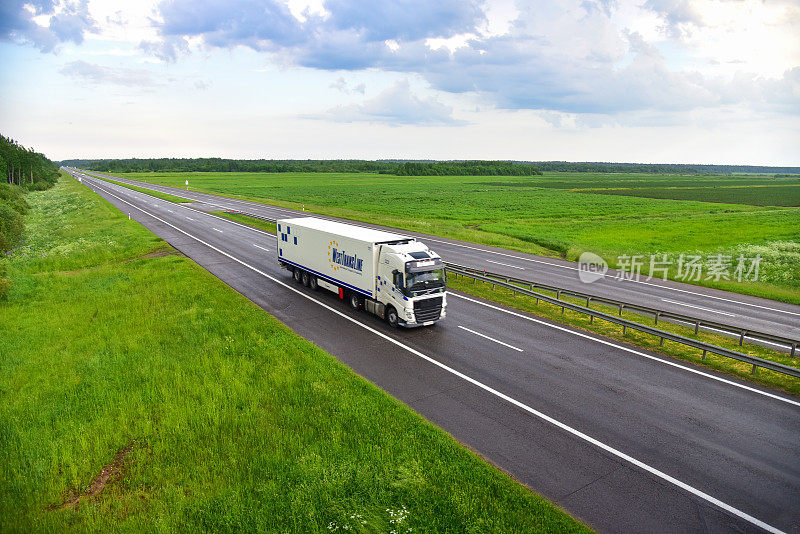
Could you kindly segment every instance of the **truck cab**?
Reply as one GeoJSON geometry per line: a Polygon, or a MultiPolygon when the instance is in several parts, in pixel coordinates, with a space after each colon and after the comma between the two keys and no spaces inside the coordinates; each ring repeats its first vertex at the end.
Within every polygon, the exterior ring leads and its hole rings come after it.
{"type": "Polygon", "coordinates": [[[414,241],[397,244],[382,244],[378,258],[376,300],[384,305],[396,309],[398,325],[413,326],[429,325],[446,316],[446,276],[443,262],[439,256],[422,243],[414,241]]]}

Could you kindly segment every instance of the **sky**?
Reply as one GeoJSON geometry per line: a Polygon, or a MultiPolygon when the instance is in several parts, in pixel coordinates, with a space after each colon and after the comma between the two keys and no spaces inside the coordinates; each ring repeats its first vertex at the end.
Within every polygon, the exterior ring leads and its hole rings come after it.
{"type": "Polygon", "coordinates": [[[800,0],[497,0],[475,1],[445,0],[137,0],[1,0],[0,5],[0,133],[45,153],[50,159],[148,157],[208,157],[286,159],[478,159],[780,165],[800,166],[800,0]]]}

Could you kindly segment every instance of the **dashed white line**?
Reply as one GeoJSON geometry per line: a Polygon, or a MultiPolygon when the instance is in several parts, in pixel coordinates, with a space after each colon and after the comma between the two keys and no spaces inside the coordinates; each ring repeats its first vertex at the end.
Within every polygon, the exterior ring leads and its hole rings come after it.
{"type": "Polygon", "coordinates": [[[521,270],[525,270],[524,268],[517,266],[499,262],[491,260],[486,259],[485,261],[491,263],[504,266],[513,268],[521,270]]]}
{"type": "Polygon", "coordinates": [[[523,349],[521,349],[486,335],[475,331],[460,325],[458,325],[458,329],[459,328],[466,331],[494,342],[520,352],[523,352],[523,349]]]}
{"type": "Polygon", "coordinates": [[[213,228],[211,229],[220,233],[223,233],[223,231],[219,229],[211,227],[213,228]]]}
{"type": "Polygon", "coordinates": [[[254,247],[261,249],[265,251],[269,251],[269,249],[258,245],[257,244],[253,244],[254,247]]]}
{"type": "Polygon", "coordinates": [[[98,186],[108,194],[167,225],[262,276],[328,310],[342,318],[372,333],[401,348],[497,397],[502,399],[582,440],[587,442],[702,499],[748,522],[772,533],[783,534],[781,530],[738,509],[712,496],[602,442],[517,400],[428,356],[421,352],[359,321],[266,273],[164,220],[98,186]]]}
{"type": "MultiPolygon", "coordinates": [[[[741,305],[798,316],[800,316],[800,313],[794,312],[722,297],[648,282],[637,279],[633,279],[623,278],[622,280],[656,287],[670,291],[674,291],[696,295],[717,300],[731,302],[741,305]]],[[[514,255],[453,242],[426,236],[425,240],[477,251],[512,258],[517,260],[538,263],[569,270],[578,270],[580,268],[526,257],[522,257],[514,255]]],[[[292,213],[302,215],[298,212],[265,204],[255,203],[259,207],[292,213]]],[[[230,202],[238,202],[252,207],[254,203],[237,199],[233,199],[220,195],[212,195],[213,197],[224,199],[230,202]]],[[[311,214],[318,217],[333,220],[338,219],[318,214],[311,214]]],[[[211,205],[222,207],[226,207],[216,203],[206,202],[211,205]]],[[[157,190],[152,187],[146,187],[152,190],[157,190]]]]}
{"type": "Polygon", "coordinates": [[[174,213],[174,211],[169,209],[167,211],[171,213],[174,213]]]}
{"type": "Polygon", "coordinates": [[[711,309],[689,304],[679,302],[668,299],[662,298],[662,301],[674,304],[693,308],[698,309],[709,312],[735,317],[737,315],[729,313],[711,309]]]}
{"type": "Polygon", "coordinates": [[[653,356],[643,352],[596,337],[576,331],[529,316],[486,303],[448,290],[448,297],[455,297],[542,325],[609,346],[667,365],[681,369],[688,372],[706,377],[723,383],[797,406],[800,406],[800,402],[767,392],[695,369],[653,356]]]}
{"type": "Polygon", "coordinates": [[[186,219],[193,221],[194,221],[194,219],[190,217],[187,216],[186,219]]]}

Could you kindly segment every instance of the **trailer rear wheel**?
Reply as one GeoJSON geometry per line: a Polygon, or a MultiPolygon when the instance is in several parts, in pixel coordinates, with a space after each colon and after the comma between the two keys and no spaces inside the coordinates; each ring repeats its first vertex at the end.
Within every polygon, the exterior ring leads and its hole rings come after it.
{"type": "Polygon", "coordinates": [[[293,277],[296,282],[301,283],[302,283],[302,275],[303,271],[299,268],[295,268],[293,272],[293,277]]]}
{"type": "Polygon", "coordinates": [[[318,281],[316,276],[310,275],[310,278],[308,286],[314,291],[317,291],[318,287],[318,281]]]}
{"type": "Polygon", "coordinates": [[[387,323],[393,328],[397,328],[399,324],[399,318],[397,312],[394,307],[388,306],[386,309],[385,316],[387,323]]]}
{"type": "Polygon", "coordinates": [[[358,310],[360,309],[362,304],[360,295],[354,292],[351,292],[349,298],[349,302],[352,309],[358,310]]]}
{"type": "Polygon", "coordinates": [[[303,272],[302,275],[302,282],[304,286],[308,287],[310,284],[310,276],[307,272],[303,272]]]}

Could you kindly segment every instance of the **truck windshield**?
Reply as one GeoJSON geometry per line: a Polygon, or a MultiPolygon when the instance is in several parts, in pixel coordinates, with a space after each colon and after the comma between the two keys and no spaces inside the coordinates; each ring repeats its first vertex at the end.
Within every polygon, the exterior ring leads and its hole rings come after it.
{"type": "Polygon", "coordinates": [[[415,293],[425,291],[432,289],[444,287],[446,282],[445,273],[443,269],[435,269],[435,270],[412,273],[406,273],[406,286],[405,288],[407,293],[415,293]]]}

